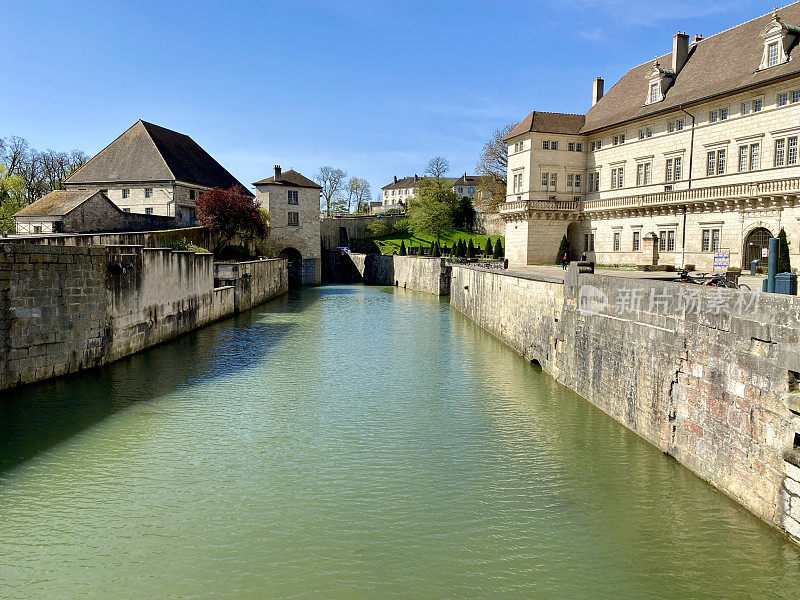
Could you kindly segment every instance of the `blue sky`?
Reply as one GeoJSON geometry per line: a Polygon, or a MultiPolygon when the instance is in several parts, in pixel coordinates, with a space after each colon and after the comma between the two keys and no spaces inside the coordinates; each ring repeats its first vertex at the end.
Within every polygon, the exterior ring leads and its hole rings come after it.
{"type": "Polygon", "coordinates": [[[0,137],[18,134],[40,149],[82,149],[93,155],[140,118],[189,134],[246,185],[270,174],[275,163],[313,176],[321,165],[329,164],[369,180],[375,193],[393,177],[423,172],[429,157],[442,154],[451,162],[453,175],[473,170],[479,153],[491,131],[537,110],[584,113],[589,107],[593,77],[604,76],[607,90],[629,68],[671,50],[672,36],[678,29],[707,36],[770,11],[772,3],[752,0],[728,0],[722,3],[595,0],[527,1],[347,1],[220,2],[46,2],[10,1],[4,8],[0,53],[5,59],[3,94],[0,98],[0,137]]]}

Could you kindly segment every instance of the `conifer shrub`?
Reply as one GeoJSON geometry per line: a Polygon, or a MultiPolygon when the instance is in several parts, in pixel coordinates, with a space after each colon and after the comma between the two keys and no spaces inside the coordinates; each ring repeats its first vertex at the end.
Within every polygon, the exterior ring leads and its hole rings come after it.
{"type": "Polygon", "coordinates": [[[784,229],[782,228],[779,233],[778,240],[779,238],[779,247],[778,264],[777,273],[789,273],[791,270],[788,240],[784,229]]]}

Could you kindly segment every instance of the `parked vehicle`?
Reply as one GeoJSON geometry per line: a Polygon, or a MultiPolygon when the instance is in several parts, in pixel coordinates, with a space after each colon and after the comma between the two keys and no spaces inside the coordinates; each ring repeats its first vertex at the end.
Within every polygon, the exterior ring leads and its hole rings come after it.
{"type": "Polygon", "coordinates": [[[350,248],[348,247],[336,247],[332,249],[331,250],[332,253],[341,255],[350,254],[351,252],[350,248]]]}

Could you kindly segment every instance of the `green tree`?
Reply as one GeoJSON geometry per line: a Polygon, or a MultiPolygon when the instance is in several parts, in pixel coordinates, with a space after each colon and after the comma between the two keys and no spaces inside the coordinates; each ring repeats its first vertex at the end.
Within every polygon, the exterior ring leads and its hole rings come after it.
{"type": "Polygon", "coordinates": [[[16,228],[13,215],[25,206],[25,187],[23,178],[19,176],[10,175],[7,169],[4,165],[0,165],[0,232],[14,232],[16,228]]]}
{"type": "Polygon", "coordinates": [[[441,250],[438,242],[434,242],[432,250],[431,256],[436,257],[440,257],[441,255],[441,250]]]}
{"type": "Polygon", "coordinates": [[[570,257],[570,246],[568,238],[564,235],[561,241],[556,259],[556,264],[561,264],[562,260],[566,253],[568,261],[570,257]]]}
{"type": "Polygon", "coordinates": [[[399,255],[402,256],[406,256],[407,254],[406,246],[405,245],[403,240],[401,240],[401,243],[399,251],[399,255]]]}
{"type": "Polygon", "coordinates": [[[472,200],[466,196],[459,198],[454,193],[453,216],[454,226],[460,229],[464,229],[468,231],[472,231],[474,226],[475,212],[472,200]]]}
{"type": "Polygon", "coordinates": [[[463,241],[460,237],[456,244],[456,256],[460,258],[464,257],[466,253],[466,249],[464,245],[463,241]]]}
{"type": "Polygon", "coordinates": [[[466,258],[467,258],[471,259],[475,257],[475,248],[472,240],[470,237],[468,244],[466,254],[466,258]]]}
{"type": "Polygon", "coordinates": [[[779,233],[778,273],[786,273],[791,272],[789,248],[788,240],[784,229],[782,228],[779,233]]]}
{"type": "Polygon", "coordinates": [[[450,233],[454,227],[454,207],[456,199],[455,194],[452,190],[441,184],[440,178],[432,177],[423,179],[419,182],[415,194],[414,201],[409,208],[409,225],[413,233],[418,236],[430,235],[440,242],[442,237],[450,233]]]}
{"type": "Polygon", "coordinates": [[[484,249],[484,254],[487,258],[488,257],[492,254],[493,250],[493,249],[490,237],[487,237],[487,238],[484,249]]]}
{"type": "Polygon", "coordinates": [[[504,249],[501,240],[502,239],[498,237],[495,244],[494,252],[493,256],[496,258],[500,258],[504,257],[504,249]]]}

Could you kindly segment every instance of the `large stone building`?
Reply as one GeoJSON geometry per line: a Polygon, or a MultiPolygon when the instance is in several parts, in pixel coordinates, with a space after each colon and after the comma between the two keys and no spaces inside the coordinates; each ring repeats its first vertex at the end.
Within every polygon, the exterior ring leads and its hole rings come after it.
{"type": "MultiPolygon", "coordinates": [[[[65,189],[101,189],[113,203],[125,212],[175,217],[181,225],[196,225],[195,200],[203,190],[215,187],[226,189],[242,184],[191,138],[187,135],[139,120],[64,182],[65,189]]],[[[247,195],[254,195],[243,186],[247,195]]]]}
{"type": "Polygon", "coordinates": [[[592,108],[584,115],[532,112],[508,134],[507,202],[500,209],[506,224],[507,257],[517,264],[553,263],[562,237],[568,235],[574,258],[586,251],[589,258],[603,264],[663,264],[711,269],[715,265],[745,266],[761,256],[769,238],[786,229],[794,263],[800,262],[800,162],[797,155],[800,132],[800,2],[704,39],[679,33],[673,37],[673,52],[633,68],[604,95],[603,79],[593,82],[592,108]]]}
{"type": "MultiPolygon", "coordinates": [[[[395,175],[392,182],[382,187],[381,204],[374,212],[379,212],[394,209],[406,209],[409,201],[413,199],[418,183],[426,178],[416,175],[400,178],[395,175]]],[[[480,196],[480,176],[474,175],[469,175],[465,172],[460,178],[443,178],[451,183],[453,190],[459,198],[468,197],[473,201],[480,196]]]]}
{"type": "Polygon", "coordinates": [[[321,186],[294,170],[283,172],[280,166],[274,166],[274,176],[253,183],[257,190],[256,201],[258,205],[268,209],[271,214],[271,223],[269,241],[280,252],[280,256],[289,259],[289,274],[293,284],[321,284],[321,266],[320,217],[319,211],[321,186]]]}

